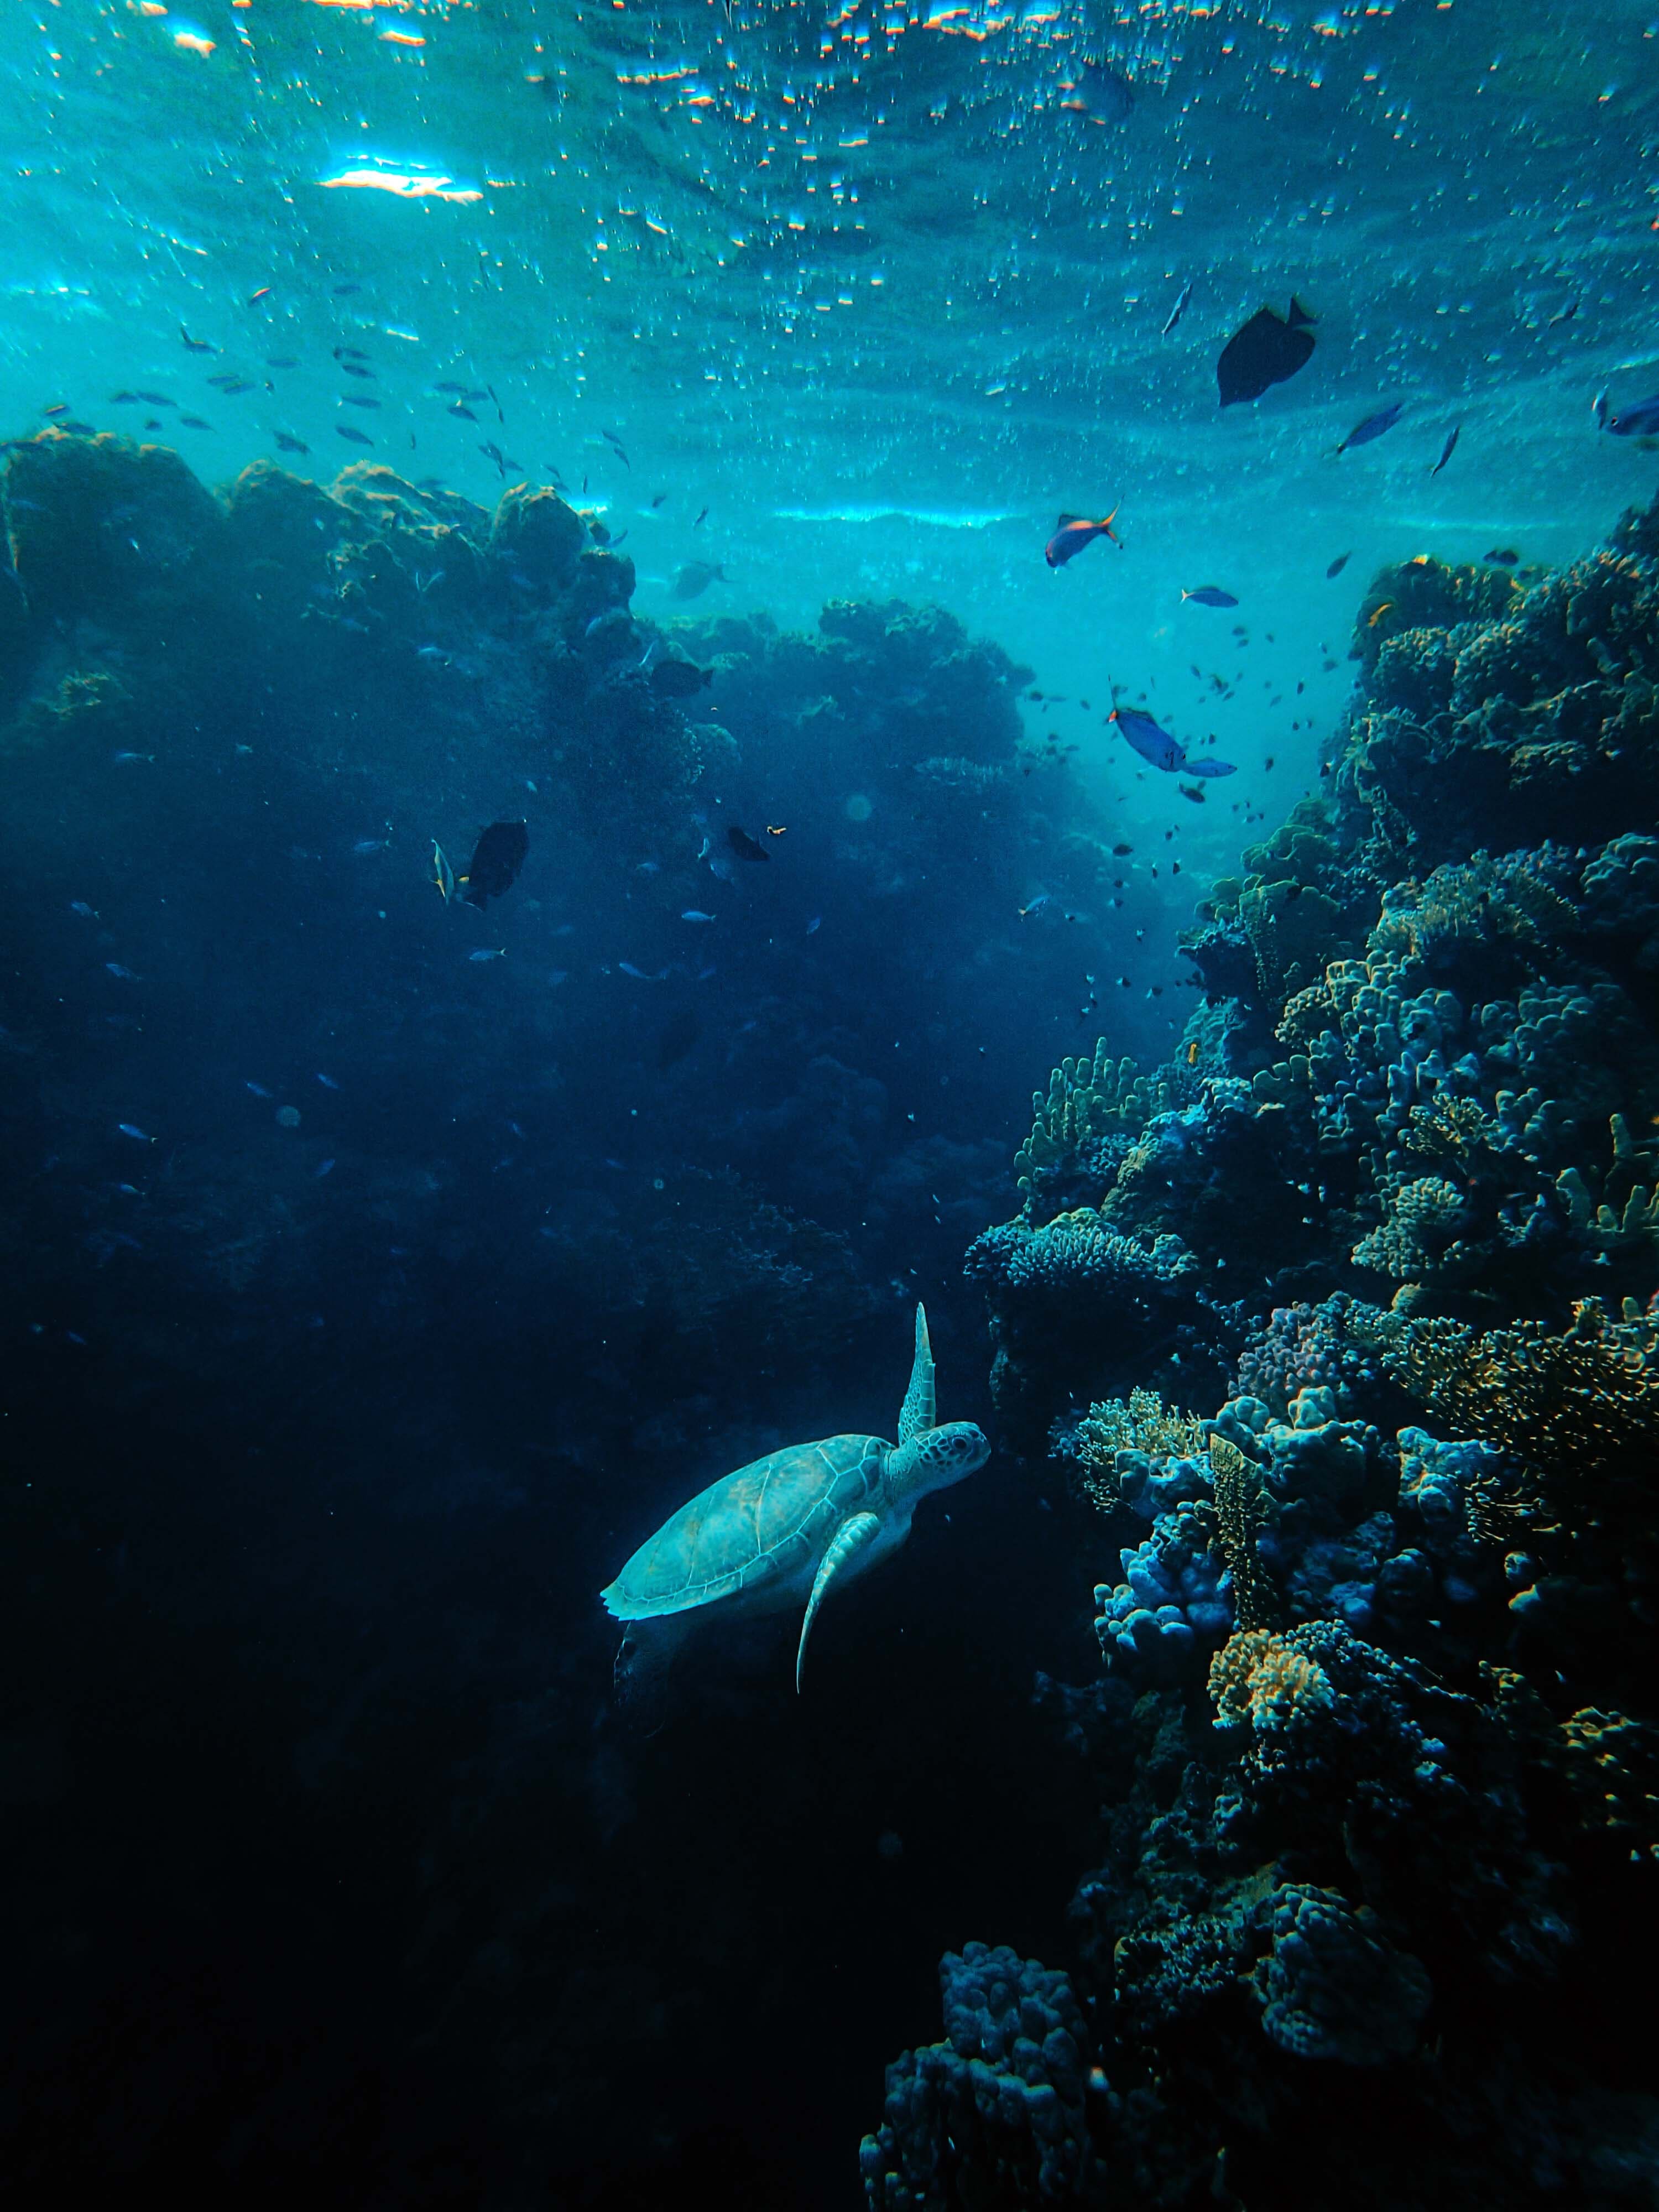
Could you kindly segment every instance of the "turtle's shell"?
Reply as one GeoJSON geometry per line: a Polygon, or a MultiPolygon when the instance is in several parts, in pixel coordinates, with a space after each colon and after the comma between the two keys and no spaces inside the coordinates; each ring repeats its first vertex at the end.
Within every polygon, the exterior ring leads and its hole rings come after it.
{"type": "Polygon", "coordinates": [[[880,1509],[882,1469],[892,1447],[877,1437],[844,1435],[779,1450],[730,1474],[690,1500],[635,1553],[601,1597],[612,1616],[625,1620],[680,1613],[738,1595],[763,1598],[775,1586],[802,1582],[803,1597],[835,1529],[852,1512],[880,1509]]]}

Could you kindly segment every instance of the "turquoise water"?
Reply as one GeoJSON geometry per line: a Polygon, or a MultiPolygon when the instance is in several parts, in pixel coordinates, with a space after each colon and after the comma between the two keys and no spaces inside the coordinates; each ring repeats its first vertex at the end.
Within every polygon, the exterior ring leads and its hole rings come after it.
{"type": "Polygon", "coordinates": [[[0,1891],[0,2166],[9,2201],[520,2208],[1353,2212],[1652,2212],[1658,1575],[1648,1479],[1659,1413],[1659,545],[1654,442],[1603,427],[1659,390],[1659,27],[1650,0],[987,5],[15,0],[0,20],[0,763],[8,799],[0,998],[0,1801],[14,1864],[0,1891]],[[684,1654],[649,1642],[680,1509],[738,1471],[739,1510],[707,1543],[721,1571],[799,1482],[819,1516],[762,1555],[787,1608],[696,1607],[684,1654]],[[1251,316],[1310,313],[1311,360],[1252,403],[1220,407],[1216,363],[1251,316]],[[830,1536],[895,1552],[822,1603],[797,1696],[799,1620],[830,1536]],[[938,1413],[960,1481],[895,1490],[890,1446],[938,1413]],[[1045,560],[1062,516],[1111,517],[1119,539],[1045,560]]]}

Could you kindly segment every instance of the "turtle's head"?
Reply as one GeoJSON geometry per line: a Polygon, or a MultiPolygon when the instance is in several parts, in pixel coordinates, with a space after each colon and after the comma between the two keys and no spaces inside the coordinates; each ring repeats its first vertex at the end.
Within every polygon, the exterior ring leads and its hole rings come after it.
{"type": "Polygon", "coordinates": [[[954,1422],[927,1429],[893,1450],[887,1470],[890,1492],[896,1503],[911,1503],[928,1492],[954,1485],[982,1467],[990,1455],[990,1443],[977,1425],[969,1422],[954,1422]]]}

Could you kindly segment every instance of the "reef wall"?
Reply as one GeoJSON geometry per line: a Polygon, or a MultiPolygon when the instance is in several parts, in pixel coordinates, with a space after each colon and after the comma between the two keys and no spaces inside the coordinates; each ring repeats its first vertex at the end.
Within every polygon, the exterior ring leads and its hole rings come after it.
{"type": "MultiPolygon", "coordinates": [[[[1212,889],[1185,942],[1206,991],[1172,1061],[1142,1073],[1103,1044],[1054,1069],[1020,1157],[1022,1211],[969,1248],[994,1336],[993,1395],[1028,1463],[1070,1468],[1103,1670],[1082,1689],[1039,1678],[1037,1705],[1097,1782],[1101,1853],[1072,1905],[1075,2046],[1091,2051],[1085,2148],[1056,2191],[1011,2156],[988,2191],[957,2187],[947,2150],[953,2065],[920,2050],[891,2074],[887,2126],[864,2146],[871,2212],[902,2203],[1368,2206],[1659,2203],[1659,2112],[1649,2015],[1659,1873],[1659,507],[1625,517],[1609,544],[1559,574],[1454,569],[1423,557],[1377,576],[1355,623],[1358,683],[1320,793],[1212,889]]],[[[1010,2104],[981,2065],[981,2127],[1010,2104]]]]}

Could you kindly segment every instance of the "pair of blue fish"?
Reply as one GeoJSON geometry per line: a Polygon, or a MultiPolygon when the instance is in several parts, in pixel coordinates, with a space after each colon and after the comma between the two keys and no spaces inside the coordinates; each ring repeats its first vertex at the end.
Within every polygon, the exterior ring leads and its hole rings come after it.
{"type": "Polygon", "coordinates": [[[1236,773],[1235,765],[1208,757],[1189,760],[1184,748],[1146,713],[1132,708],[1114,708],[1109,719],[1116,723],[1132,748],[1152,765],[1166,773],[1187,773],[1200,778],[1215,778],[1236,773]]]}

